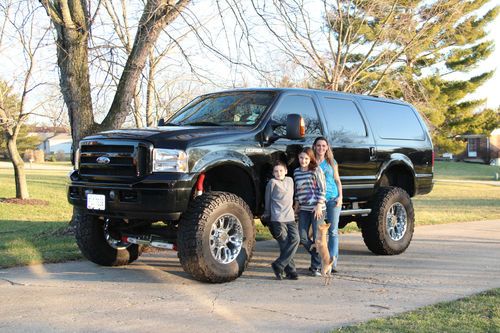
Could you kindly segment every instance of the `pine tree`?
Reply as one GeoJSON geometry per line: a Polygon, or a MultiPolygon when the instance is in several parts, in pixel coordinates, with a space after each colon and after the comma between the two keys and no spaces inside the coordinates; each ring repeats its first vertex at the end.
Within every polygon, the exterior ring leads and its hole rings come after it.
{"type": "MultiPolygon", "coordinates": [[[[499,8],[495,7],[482,16],[475,15],[476,11],[489,1],[483,0],[468,2],[464,1],[455,9],[461,14],[453,19],[444,20],[441,28],[435,37],[434,44],[422,45],[418,48],[409,49],[406,55],[407,62],[401,70],[388,78],[383,86],[386,88],[385,94],[391,97],[403,98],[415,104],[431,124],[434,142],[438,153],[447,152],[457,153],[464,149],[464,144],[455,139],[456,135],[467,134],[487,133],[495,119],[495,113],[492,109],[478,112],[484,105],[485,100],[464,100],[467,95],[472,94],[493,75],[493,71],[488,71],[469,78],[465,78],[470,71],[476,68],[480,62],[490,56],[494,46],[492,41],[487,39],[486,26],[498,16],[499,8]],[[446,76],[453,73],[462,73],[463,80],[447,80],[446,76]],[[489,119],[489,123],[482,120],[489,119]],[[432,75],[428,74],[431,69],[432,75]]],[[[498,113],[496,113],[496,123],[498,124],[498,113]]]]}

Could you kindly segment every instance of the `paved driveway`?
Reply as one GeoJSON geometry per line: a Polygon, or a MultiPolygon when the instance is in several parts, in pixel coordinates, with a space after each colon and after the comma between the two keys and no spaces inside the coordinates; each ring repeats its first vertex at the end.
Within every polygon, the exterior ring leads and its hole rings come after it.
{"type": "MultiPolygon", "coordinates": [[[[217,285],[200,283],[191,279],[182,271],[174,252],[146,254],[137,262],[125,268],[112,268],[100,267],[85,261],[14,268],[0,271],[0,331],[61,332],[75,331],[88,332],[240,332],[310,332],[325,331],[343,325],[401,312],[445,300],[450,300],[500,286],[500,220],[419,227],[408,250],[400,256],[374,256],[365,248],[360,234],[342,235],[341,244],[340,272],[329,287],[322,286],[321,279],[302,275],[299,281],[277,281],[272,278],[270,264],[278,251],[274,241],[259,242],[249,269],[235,282],[217,285]]],[[[298,256],[298,266],[304,274],[308,263],[306,254],[302,249],[298,256]]]]}

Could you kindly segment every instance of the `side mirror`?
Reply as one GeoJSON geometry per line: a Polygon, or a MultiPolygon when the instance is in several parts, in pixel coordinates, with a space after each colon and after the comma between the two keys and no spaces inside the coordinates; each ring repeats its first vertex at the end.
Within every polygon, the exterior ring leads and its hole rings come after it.
{"type": "Polygon", "coordinates": [[[165,126],[165,120],[162,118],[160,118],[158,122],[157,126],[165,126]]]}
{"type": "Polygon", "coordinates": [[[303,118],[298,114],[290,114],[287,116],[286,125],[286,138],[293,140],[301,139],[304,138],[305,134],[305,123],[303,118]]]}

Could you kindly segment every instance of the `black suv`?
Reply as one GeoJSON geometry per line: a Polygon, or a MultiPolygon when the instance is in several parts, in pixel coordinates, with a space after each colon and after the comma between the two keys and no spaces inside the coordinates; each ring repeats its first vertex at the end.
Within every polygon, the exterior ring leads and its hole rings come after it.
{"type": "Polygon", "coordinates": [[[251,258],[255,242],[254,218],[262,215],[265,184],[271,177],[273,163],[278,160],[286,162],[291,172],[298,164],[297,155],[304,146],[310,146],[317,136],[328,137],[339,165],[344,200],[340,228],[353,221],[361,228],[366,246],[376,254],[400,254],[407,248],[413,235],[414,213],[410,197],[431,192],[433,185],[433,148],[425,124],[412,106],[404,102],[368,96],[316,90],[290,89],[241,89],[209,94],[198,97],[156,128],[113,130],[83,138],[75,155],[75,170],[70,176],[68,201],[75,206],[74,217],[77,244],[86,258],[100,265],[125,265],[137,259],[145,245],[177,250],[183,268],[197,279],[212,282],[230,281],[241,275],[251,258]]]}

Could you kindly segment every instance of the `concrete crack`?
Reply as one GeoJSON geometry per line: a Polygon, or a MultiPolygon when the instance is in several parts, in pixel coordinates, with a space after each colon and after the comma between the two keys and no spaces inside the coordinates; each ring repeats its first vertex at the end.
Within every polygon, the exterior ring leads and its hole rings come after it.
{"type": "Polygon", "coordinates": [[[219,293],[217,293],[213,299],[212,302],[212,309],[211,309],[210,313],[214,313],[215,309],[215,304],[219,296],[219,293]]]}
{"type": "Polygon", "coordinates": [[[332,320],[328,319],[322,319],[307,317],[297,315],[270,309],[266,308],[258,307],[251,306],[250,308],[255,310],[259,310],[269,312],[278,314],[282,315],[296,319],[301,319],[310,321],[325,322],[329,322],[332,320]]]}
{"type": "Polygon", "coordinates": [[[350,275],[342,275],[336,274],[334,275],[333,276],[332,282],[333,284],[335,279],[340,279],[349,281],[360,282],[364,282],[370,284],[380,285],[385,286],[389,283],[385,282],[372,278],[358,277],[350,275]]]}
{"type": "Polygon", "coordinates": [[[18,283],[4,278],[0,278],[0,280],[6,281],[7,282],[12,286],[17,285],[21,286],[25,286],[25,284],[18,283]]]}
{"type": "Polygon", "coordinates": [[[371,304],[368,306],[372,307],[382,309],[390,310],[390,307],[380,305],[376,304],[371,304]]]}

